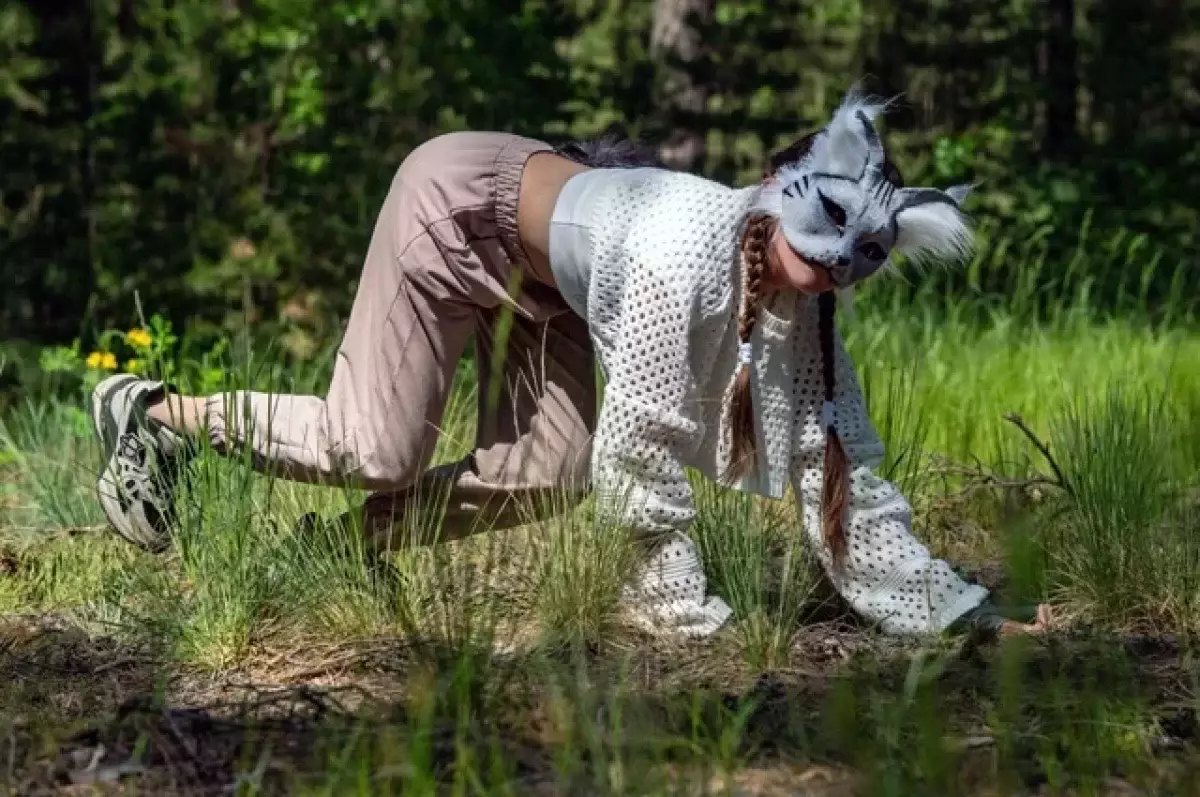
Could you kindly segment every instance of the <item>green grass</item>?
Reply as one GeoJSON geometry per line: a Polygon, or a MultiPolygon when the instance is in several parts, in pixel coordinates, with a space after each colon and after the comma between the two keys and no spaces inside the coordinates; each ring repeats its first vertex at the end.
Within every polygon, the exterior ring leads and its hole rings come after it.
{"type": "MultiPolygon", "coordinates": [[[[869,291],[843,327],[889,455],[881,471],[900,486],[917,509],[917,533],[938,553],[970,566],[998,560],[1007,580],[1001,601],[1051,600],[1074,625],[1076,635],[1043,648],[1014,643],[986,653],[944,642],[900,643],[828,624],[843,612],[814,565],[791,504],[742,496],[694,478],[698,515],[694,530],[712,588],[734,607],[736,620],[710,642],[672,646],[646,639],[624,622],[619,595],[636,551],[624,534],[596,523],[590,500],[531,520],[522,528],[397,552],[389,569],[374,568],[352,516],[299,535],[293,526],[308,511],[334,522],[364,499],[357,491],[296,485],[204,451],[180,497],[181,525],[172,550],[154,558],[106,535],[91,493],[98,455],[78,396],[27,396],[0,417],[0,616],[48,616],[107,644],[133,646],[152,661],[150,677],[222,678],[243,672],[287,684],[296,672],[357,684],[370,650],[385,650],[393,700],[365,706],[350,725],[322,725],[289,788],[303,794],[518,794],[539,781],[547,794],[684,794],[758,774],[818,772],[870,794],[971,794],[983,784],[1047,784],[1052,793],[1100,793],[1113,775],[1176,794],[1195,759],[1167,759],[1151,750],[1167,710],[1196,712],[1195,670],[1181,651],[1170,665],[1170,689],[1155,687],[1163,663],[1121,648],[1118,635],[1133,631],[1191,639],[1200,626],[1200,333],[1184,312],[1102,314],[1089,305],[1081,266],[1060,281],[1055,309],[1030,281],[1041,266],[1034,260],[1012,283],[1012,309],[892,287],[869,291]],[[1005,415],[1017,413],[1046,454],[1005,415]],[[959,742],[982,734],[989,741],[980,749],[959,742]]],[[[454,460],[470,449],[475,401],[471,365],[463,364],[435,461],[454,460]]],[[[326,363],[290,372],[261,359],[231,383],[319,391],[326,363]]],[[[269,732],[244,738],[247,795],[276,781],[255,769],[269,732]]],[[[8,706],[35,700],[39,682],[16,679],[4,688],[8,706]]],[[[419,539],[437,533],[437,512],[413,516],[403,533],[419,539]]],[[[967,277],[989,285],[1001,277],[993,251],[967,277]]],[[[4,657],[21,661],[19,648],[0,645],[4,657]]]]}
{"type": "Polygon", "coordinates": [[[1151,392],[1116,385],[1101,397],[1070,402],[1062,412],[1053,437],[1065,483],[1064,517],[1047,543],[1058,571],[1059,590],[1078,613],[1110,625],[1196,629],[1199,618],[1196,601],[1200,598],[1200,552],[1194,508],[1187,505],[1188,492],[1195,487],[1197,467],[1175,432],[1195,421],[1180,415],[1162,390],[1151,392]]]}
{"type": "MultiPolygon", "coordinates": [[[[989,463],[1016,462],[1026,451],[1021,439],[1003,419],[1008,412],[1020,413],[1035,429],[1045,430],[1058,413],[1060,402],[1074,397],[1102,396],[1110,386],[1166,392],[1178,420],[1172,445],[1181,446],[1193,464],[1197,463],[1194,420],[1200,396],[1200,381],[1196,377],[1196,363],[1200,363],[1200,337],[1188,327],[1156,331],[1134,321],[1065,319],[1053,324],[1038,324],[1002,318],[982,329],[962,320],[913,314],[894,318],[874,311],[860,316],[847,342],[866,381],[899,380],[913,383],[914,395],[906,400],[920,412],[919,425],[926,449],[962,462],[975,457],[989,463]]],[[[874,415],[885,409],[898,389],[895,385],[869,400],[874,415]]]]}

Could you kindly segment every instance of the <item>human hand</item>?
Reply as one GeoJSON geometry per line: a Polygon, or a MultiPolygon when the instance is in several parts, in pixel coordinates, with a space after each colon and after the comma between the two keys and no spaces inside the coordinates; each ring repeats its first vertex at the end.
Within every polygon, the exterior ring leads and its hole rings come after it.
{"type": "Polygon", "coordinates": [[[1047,604],[1041,604],[1037,607],[1035,622],[1027,624],[1006,620],[1002,623],[999,632],[999,636],[1032,635],[1038,635],[1046,633],[1053,627],[1055,620],[1052,608],[1047,604]]]}

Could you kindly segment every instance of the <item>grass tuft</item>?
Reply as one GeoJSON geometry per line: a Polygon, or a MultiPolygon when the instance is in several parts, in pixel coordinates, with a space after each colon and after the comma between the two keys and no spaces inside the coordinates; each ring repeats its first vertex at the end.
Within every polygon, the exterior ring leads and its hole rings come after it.
{"type": "Polygon", "coordinates": [[[1097,397],[1080,398],[1068,403],[1054,426],[1051,443],[1066,483],[1059,533],[1052,538],[1052,559],[1064,598],[1079,614],[1100,623],[1123,627],[1177,628],[1192,630],[1199,628],[1200,548],[1189,525],[1183,505],[1187,484],[1181,481],[1181,463],[1185,460],[1166,395],[1115,385],[1097,397]]]}
{"type": "Polygon", "coordinates": [[[736,629],[747,665],[758,670],[781,667],[788,659],[792,642],[816,592],[819,576],[817,565],[793,514],[775,503],[727,491],[698,478],[693,486],[698,511],[692,532],[708,577],[710,591],[723,597],[734,610],[736,629]]]}
{"type": "Polygon", "coordinates": [[[550,647],[598,645],[619,635],[621,626],[622,589],[637,567],[637,548],[625,530],[596,520],[592,498],[577,508],[570,495],[554,495],[540,514],[544,518],[534,525],[530,542],[530,571],[535,574],[534,594],[536,617],[543,644],[550,647]]]}

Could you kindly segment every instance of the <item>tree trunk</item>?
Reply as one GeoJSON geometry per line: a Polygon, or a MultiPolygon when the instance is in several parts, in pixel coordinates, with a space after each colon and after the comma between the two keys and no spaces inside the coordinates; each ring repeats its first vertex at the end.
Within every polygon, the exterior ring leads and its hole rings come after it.
{"type": "MultiPolygon", "coordinates": [[[[57,279],[66,279],[66,284],[96,286],[98,243],[95,207],[97,190],[95,148],[93,139],[95,102],[99,75],[99,54],[93,6],[90,0],[25,0],[38,22],[38,37],[33,51],[53,67],[40,80],[49,111],[42,122],[63,157],[53,169],[43,173],[45,182],[53,186],[56,195],[49,204],[43,229],[49,238],[64,242],[58,252],[59,262],[51,266],[57,279]]],[[[60,289],[39,302],[41,323],[51,336],[83,311],[84,292],[60,289]]]]}
{"type": "Polygon", "coordinates": [[[704,115],[712,88],[696,74],[703,51],[703,28],[712,21],[715,10],[715,0],[655,0],[651,39],[651,55],[658,61],[661,77],[658,94],[658,102],[670,132],[660,149],[660,157],[671,167],[693,171],[703,165],[706,152],[704,115]]]}
{"type": "Polygon", "coordinates": [[[1058,158],[1069,158],[1078,152],[1077,105],[1078,75],[1077,50],[1075,23],[1075,0],[1048,0],[1048,24],[1045,48],[1044,72],[1047,92],[1045,111],[1045,150],[1048,155],[1058,158]]]}

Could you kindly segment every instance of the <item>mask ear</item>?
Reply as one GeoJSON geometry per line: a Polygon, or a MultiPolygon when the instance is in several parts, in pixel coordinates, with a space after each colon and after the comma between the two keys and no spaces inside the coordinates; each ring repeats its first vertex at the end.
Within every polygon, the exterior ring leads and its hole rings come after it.
{"type": "Polygon", "coordinates": [[[812,169],[855,179],[860,178],[866,165],[875,158],[882,160],[882,148],[878,134],[873,125],[874,121],[886,108],[886,103],[866,97],[855,89],[848,93],[828,124],[815,141],[812,148],[812,169]]]}
{"type": "Polygon", "coordinates": [[[783,205],[783,184],[778,176],[772,176],[762,182],[758,188],[755,200],[750,211],[751,215],[762,213],[778,218],[782,217],[783,205]]]}
{"type": "Polygon", "coordinates": [[[951,194],[934,189],[917,188],[899,190],[893,217],[897,232],[894,249],[915,262],[961,260],[969,256],[971,251],[971,231],[966,218],[959,210],[959,204],[951,194]]]}
{"type": "Polygon", "coordinates": [[[965,184],[948,187],[945,193],[961,208],[967,198],[973,189],[973,185],[965,184]]]}

